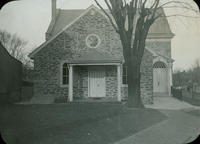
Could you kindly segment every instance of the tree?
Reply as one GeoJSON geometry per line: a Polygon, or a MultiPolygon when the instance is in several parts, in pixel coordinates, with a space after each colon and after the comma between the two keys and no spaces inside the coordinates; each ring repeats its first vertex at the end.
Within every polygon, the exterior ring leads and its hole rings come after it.
{"type": "Polygon", "coordinates": [[[103,0],[109,9],[109,13],[99,4],[98,0],[94,0],[99,7],[104,13],[107,16],[116,32],[119,34],[121,42],[123,49],[123,54],[128,73],[127,72],[128,82],[128,107],[144,107],[142,103],[141,97],[140,86],[140,79],[141,75],[140,72],[140,68],[145,47],[145,44],[149,29],[156,19],[163,16],[157,11],[161,8],[165,6],[172,7],[179,5],[184,8],[188,9],[192,8],[187,3],[178,1],[168,1],[164,3],[161,3],[161,0],[103,0]]]}
{"type": "Polygon", "coordinates": [[[7,50],[11,56],[12,56],[23,63],[24,67],[25,65],[26,67],[31,65],[31,61],[30,60],[27,56],[27,54],[25,50],[28,42],[24,40],[17,36],[17,34],[13,34],[13,35],[9,33],[6,31],[0,30],[0,41],[2,44],[7,50]]]}
{"type": "Polygon", "coordinates": [[[200,84],[200,59],[196,59],[193,67],[192,70],[191,77],[193,78],[191,78],[193,82],[200,84]]]}

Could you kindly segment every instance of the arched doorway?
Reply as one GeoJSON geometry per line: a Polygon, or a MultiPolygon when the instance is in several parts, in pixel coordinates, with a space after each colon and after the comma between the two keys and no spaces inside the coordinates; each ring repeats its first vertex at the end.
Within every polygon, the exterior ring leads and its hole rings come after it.
{"type": "Polygon", "coordinates": [[[168,96],[168,71],[167,67],[164,62],[159,61],[155,63],[154,62],[153,69],[153,88],[154,96],[168,96]]]}

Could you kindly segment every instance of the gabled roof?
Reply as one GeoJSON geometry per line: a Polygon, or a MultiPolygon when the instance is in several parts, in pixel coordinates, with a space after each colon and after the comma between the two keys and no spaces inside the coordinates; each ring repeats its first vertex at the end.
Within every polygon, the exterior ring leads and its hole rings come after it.
{"type": "MultiPolygon", "coordinates": [[[[90,7],[85,10],[84,9],[80,9],[66,10],[59,9],[57,13],[56,21],[52,23],[52,21],[48,29],[47,33],[51,35],[51,38],[47,41],[45,42],[37,48],[32,52],[29,55],[30,58],[33,58],[35,54],[39,51],[54,39],[60,34],[72,25],[83,16],[90,10],[93,9],[100,13],[101,14],[106,18],[108,19],[104,13],[99,9],[93,5],[90,6],[90,7]]],[[[151,27],[149,31],[148,37],[155,38],[172,38],[174,35],[171,31],[167,20],[166,17],[162,17],[162,18],[157,19],[151,27]]],[[[163,8],[158,11],[163,15],[165,15],[163,8]]]]}
{"type": "MultiPolygon", "coordinates": [[[[83,10],[83,11],[80,15],[76,17],[71,21],[67,22],[70,24],[64,26],[63,28],[61,27],[62,29],[56,32],[55,35],[52,35],[51,32],[49,32],[50,36],[51,34],[52,36],[49,40],[40,45],[39,47],[32,51],[29,55],[30,58],[33,58],[35,54],[48,44],[53,40],[60,34],[64,31],[66,30],[78,20],[88,12],[92,9],[93,9],[100,13],[101,15],[102,13],[93,5],[90,6],[90,7],[85,10],[83,10]]],[[[53,28],[57,26],[56,25],[57,22],[56,21],[54,26],[53,27],[50,23],[50,27],[52,28],[48,28],[48,30],[52,30],[52,31],[57,28],[53,28]]],[[[59,19],[57,16],[56,20],[59,19]]],[[[59,15],[60,14],[56,15],[59,16],[59,15]]]]}
{"type": "Polygon", "coordinates": [[[81,9],[77,9],[67,10],[59,9],[58,12],[56,20],[54,24],[51,29],[49,29],[48,28],[47,33],[51,34],[51,36],[54,36],[64,28],[64,27],[68,25],[73,21],[85,11],[86,10],[81,9]]]}
{"type": "Polygon", "coordinates": [[[85,51],[78,56],[69,61],[69,63],[73,64],[77,64],[78,62],[78,64],[93,63],[122,63],[123,61],[122,59],[114,57],[115,56],[112,56],[109,54],[102,51],[100,51],[96,49],[90,49],[87,51],[85,51]]]}
{"type": "Polygon", "coordinates": [[[174,62],[175,60],[167,56],[165,56],[159,53],[155,52],[152,50],[148,48],[144,48],[152,54],[152,56],[157,57],[159,56],[164,58],[165,59],[170,62],[174,62]]]}
{"type": "MultiPolygon", "coordinates": [[[[58,12],[57,16],[56,21],[51,31],[48,31],[48,33],[49,33],[53,36],[60,32],[64,27],[68,25],[73,21],[85,11],[84,9],[75,9],[67,10],[59,9],[58,12]]],[[[171,35],[172,33],[167,20],[165,16],[165,13],[163,9],[162,8],[158,10],[158,13],[162,15],[162,17],[158,18],[151,27],[149,31],[149,34],[160,34],[164,35],[168,34],[171,35]]],[[[102,11],[93,5],[89,8],[95,8],[97,10],[102,11]]],[[[109,12],[107,9],[106,11],[109,13],[109,12]]]]}

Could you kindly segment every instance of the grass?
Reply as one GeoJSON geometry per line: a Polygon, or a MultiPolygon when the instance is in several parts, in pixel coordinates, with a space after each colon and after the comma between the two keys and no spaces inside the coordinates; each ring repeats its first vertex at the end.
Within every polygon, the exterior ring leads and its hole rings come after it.
{"type": "Polygon", "coordinates": [[[192,98],[184,97],[183,100],[195,106],[200,106],[200,99],[194,98],[192,98]]]}
{"type": "Polygon", "coordinates": [[[190,109],[188,110],[182,110],[185,112],[193,116],[200,117],[200,110],[198,109],[190,109]]]}
{"type": "Polygon", "coordinates": [[[166,117],[157,110],[147,109],[129,109],[119,104],[108,104],[102,103],[98,104],[94,104],[78,104],[44,105],[29,105],[25,106],[19,105],[0,107],[0,130],[4,138],[7,142],[21,144],[105,144],[112,143],[129,136],[135,133],[164,120],[166,117]]]}
{"type": "Polygon", "coordinates": [[[196,93],[194,92],[192,93],[185,90],[181,93],[183,94],[179,93],[182,91],[176,91],[176,93],[174,93],[175,98],[176,98],[183,101],[187,102],[195,106],[200,106],[200,93],[196,93]]]}
{"type": "Polygon", "coordinates": [[[193,93],[187,91],[183,91],[183,95],[182,93],[183,97],[183,101],[185,101],[191,104],[196,106],[200,106],[200,93],[193,92],[193,93]]]}

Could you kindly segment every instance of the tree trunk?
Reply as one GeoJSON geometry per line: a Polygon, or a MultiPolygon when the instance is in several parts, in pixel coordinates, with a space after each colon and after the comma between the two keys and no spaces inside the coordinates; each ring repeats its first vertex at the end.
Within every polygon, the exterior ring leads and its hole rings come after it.
{"type": "Polygon", "coordinates": [[[141,99],[140,84],[140,76],[141,78],[140,69],[140,65],[137,61],[139,60],[135,59],[136,60],[131,59],[127,66],[128,70],[128,106],[130,107],[143,108],[144,106],[141,99]]]}

